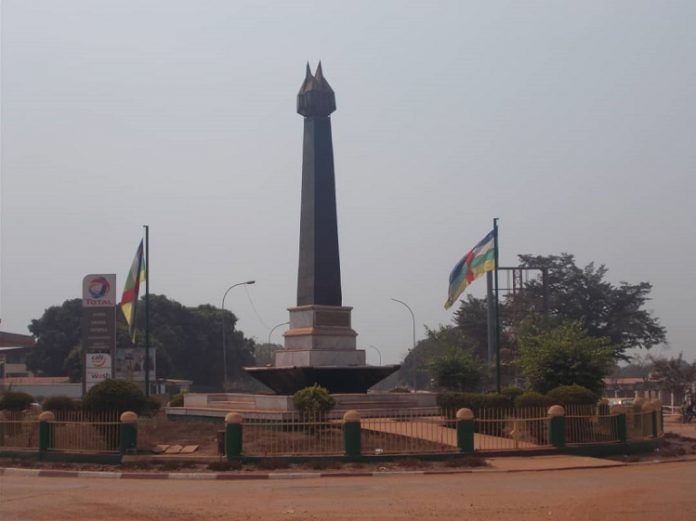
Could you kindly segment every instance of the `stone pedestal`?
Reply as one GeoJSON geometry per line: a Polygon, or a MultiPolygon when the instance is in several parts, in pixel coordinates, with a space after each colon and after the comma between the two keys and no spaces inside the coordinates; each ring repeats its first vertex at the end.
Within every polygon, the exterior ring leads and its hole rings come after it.
{"type": "Polygon", "coordinates": [[[361,366],[366,364],[366,358],[365,351],[356,349],[356,341],[357,333],[351,328],[351,307],[318,305],[305,305],[289,309],[290,315],[290,328],[284,333],[285,349],[275,353],[275,367],[298,367],[361,366]]]}

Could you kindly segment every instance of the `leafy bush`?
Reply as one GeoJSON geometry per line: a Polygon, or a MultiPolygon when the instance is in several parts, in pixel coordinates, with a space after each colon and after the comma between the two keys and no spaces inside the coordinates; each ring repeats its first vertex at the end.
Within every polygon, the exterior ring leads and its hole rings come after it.
{"type": "Polygon", "coordinates": [[[162,406],[161,401],[157,398],[153,396],[146,397],[146,406],[142,412],[149,416],[154,416],[158,413],[162,406]]]}
{"type": "Polygon", "coordinates": [[[15,412],[20,412],[29,408],[34,401],[34,399],[30,394],[16,391],[8,391],[0,396],[0,410],[5,410],[15,412]]]}
{"type": "Polygon", "coordinates": [[[69,412],[78,410],[80,407],[80,403],[67,396],[53,396],[45,399],[42,405],[43,410],[47,411],[58,412],[69,412]]]}
{"type": "Polygon", "coordinates": [[[402,385],[394,387],[388,391],[391,393],[409,393],[412,391],[411,390],[408,386],[402,385]]]}
{"type": "Polygon", "coordinates": [[[614,347],[609,339],[590,336],[580,323],[568,322],[547,330],[531,330],[520,337],[519,342],[520,346],[518,363],[531,388],[536,391],[546,393],[559,386],[579,384],[600,395],[604,385],[602,380],[609,372],[614,362],[614,347]]]}
{"type": "Polygon", "coordinates": [[[501,394],[509,399],[513,404],[517,397],[525,393],[524,390],[514,386],[509,386],[501,389],[501,394]]]}
{"type": "Polygon", "coordinates": [[[448,347],[442,354],[434,358],[429,362],[428,367],[429,371],[432,376],[436,386],[442,389],[464,392],[480,389],[480,384],[483,378],[483,367],[480,361],[469,352],[455,347],[448,347]]]}
{"type": "Polygon", "coordinates": [[[443,392],[438,394],[437,399],[438,405],[445,410],[447,415],[453,417],[458,409],[463,408],[470,408],[476,415],[481,408],[482,409],[511,408],[513,404],[509,398],[501,394],[493,393],[484,394],[480,393],[450,392],[443,392]]]}
{"type": "Polygon", "coordinates": [[[130,381],[117,379],[108,379],[92,387],[83,398],[83,408],[88,411],[95,412],[115,412],[119,414],[126,411],[133,411],[139,414],[142,413],[146,405],[146,398],[142,390],[134,383],[130,381]]]}
{"type": "Polygon", "coordinates": [[[568,385],[566,386],[560,386],[553,389],[547,393],[547,398],[555,404],[562,405],[592,405],[596,404],[598,400],[598,396],[589,389],[578,385],[568,385]]]}
{"type": "Polygon", "coordinates": [[[315,383],[313,386],[307,387],[296,392],[293,396],[293,403],[296,409],[304,416],[317,417],[321,417],[335,406],[335,399],[329,394],[328,390],[315,383]]]}
{"type": "Polygon", "coordinates": [[[552,405],[551,400],[546,396],[534,391],[529,391],[517,396],[514,400],[514,406],[517,408],[525,408],[548,407],[552,405]]]}

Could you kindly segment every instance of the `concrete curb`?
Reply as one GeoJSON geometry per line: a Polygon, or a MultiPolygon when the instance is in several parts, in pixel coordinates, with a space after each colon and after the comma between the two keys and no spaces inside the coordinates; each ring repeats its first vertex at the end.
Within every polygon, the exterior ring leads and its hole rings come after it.
{"type": "Polygon", "coordinates": [[[196,480],[200,481],[213,480],[268,480],[367,477],[387,477],[410,476],[471,474],[511,473],[601,469],[634,466],[654,465],[672,463],[683,463],[696,461],[696,456],[672,460],[648,461],[631,463],[619,462],[610,462],[600,465],[572,465],[560,467],[548,467],[529,469],[520,468],[514,469],[487,469],[486,468],[446,470],[402,471],[348,472],[309,472],[265,473],[246,473],[224,472],[219,473],[199,472],[176,472],[170,473],[148,472],[119,472],[77,471],[42,469],[6,468],[0,467],[0,476],[31,477],[81,478],[120,479],[163,480],[196,480]]]}

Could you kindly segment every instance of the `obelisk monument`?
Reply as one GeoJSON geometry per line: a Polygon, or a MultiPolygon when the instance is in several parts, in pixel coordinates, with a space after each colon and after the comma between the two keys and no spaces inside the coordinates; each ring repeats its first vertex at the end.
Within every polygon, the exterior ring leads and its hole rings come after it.
{"type": "Polygon", "coordinates": [[[297,97],[297,112],[304,117],[304,125],[297,302],[295,307],[290,308],[289,328],[284,334],[284,348],[276,352],[274,367],[256,368],[244,368],[249,374],[280,394],[290,394],[308,385],[318,383],[333,392],[346,393],[365,393],[367,389],[398,369],[398,365],[386,366],[367,366],[365,351],[356,348],[357,333],[351,327],[351,307],[342,306],[341,281],[337,221],[335,179],[330,115],[336,110],[335,93],[323,75],[320,62],[313,76],[308,63],[305,77],[297,97]]]}
{"type": "Polygon", "coordinates": [[[276,353],[276,367],[291,366],[356,366],[365,364],[365,351],[356,349],[356,333],[351,327],[351,308],[342,306],[342,300],[332,136],[330,114],[336,110],[335,93],[323,75],[320,62],[313,76],[308,63],[305,78],[297,97],[297,112],[304,117],[304,128],[297,306],[290,309],[290,328],[285,334],[285,349],[276,353]]]}

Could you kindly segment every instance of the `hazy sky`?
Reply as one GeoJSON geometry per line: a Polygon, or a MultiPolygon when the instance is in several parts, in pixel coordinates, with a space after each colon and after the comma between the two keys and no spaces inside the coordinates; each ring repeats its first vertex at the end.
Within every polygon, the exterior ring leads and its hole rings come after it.
{"type": "MultiPolygon", "coordinates": [[[[1,329],[20,333],[48,307],[79,296],[84,274],[117,272],[119,293],[145,224],[150,224],[151,289],[188,305],[219,304],[227,286],[252,278],[258,282],[247,290],[236,287],[225,300],[245,334],[265,342],[271,326],[286,321],[296,296],[301,168],[302,119],[294,109],[306,62],[322,61],[325,75],[336,92],[338,110],[332,115],[344,305],[353,306],[354,327],[371,363],[377,363],[376,345],[386,362],[398,363],[411,345],[411,316],[390,296],[407,302],[415,312],[418,339],[427,327],[450,322],[455,308],[445,312],[448,273],[461,256],[490,230],[493,217],[500,217],[501,264],[514,265],[517,253],[574,253],[582,266],[591,261],[608,265],[610,281],[651,282],[654,286],[650,307],[668,329],[670,353],[696,357],[694,337],[696,228],[696,1],[419,2],[43,1],[2,1],[1,329]]],[[[483,294],[484,279],[471,288],[475,295],[483,294]]],[[[272,341],[281,342],[279,327],[272,341]]]]}

